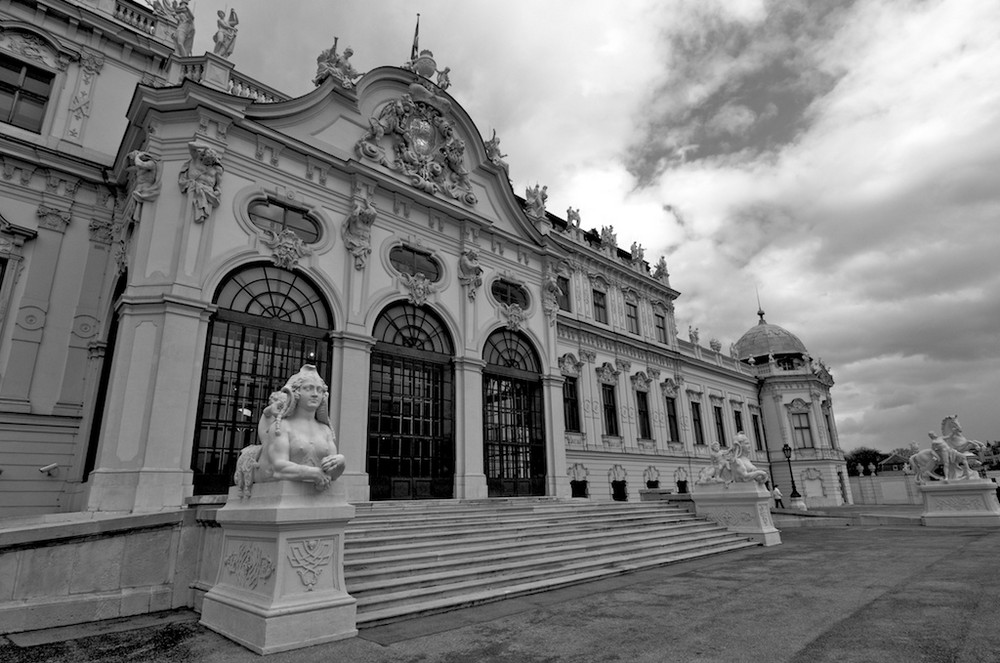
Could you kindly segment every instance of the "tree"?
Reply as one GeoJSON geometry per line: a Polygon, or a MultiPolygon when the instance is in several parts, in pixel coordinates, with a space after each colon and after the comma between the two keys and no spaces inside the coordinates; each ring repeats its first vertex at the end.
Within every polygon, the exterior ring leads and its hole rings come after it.
{"type": "Polygon", "coordinates": [[[848,474],[851,476],[858,476],[857,465],[860,464],[864,467],[864,474],[869,475],[868,465],[872,465],[877,466],[879,462],[889,457],[889,455],[878,450],[866,447],[859,447],[845,454],[845,458],[848,468],[848,474]]]}

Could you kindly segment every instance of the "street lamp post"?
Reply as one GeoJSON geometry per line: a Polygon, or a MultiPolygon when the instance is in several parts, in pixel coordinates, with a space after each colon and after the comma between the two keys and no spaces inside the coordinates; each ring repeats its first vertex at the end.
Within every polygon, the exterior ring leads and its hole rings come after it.
{"type": "Polygon", "coordinates": [[[797,490],[790,462],[792,451],[791,447],[787,443],[781,448],[788,464],[789,473],[791,479],[792,491],[789,496],[792,500],[801,498],[801,496],[797,490]]]}

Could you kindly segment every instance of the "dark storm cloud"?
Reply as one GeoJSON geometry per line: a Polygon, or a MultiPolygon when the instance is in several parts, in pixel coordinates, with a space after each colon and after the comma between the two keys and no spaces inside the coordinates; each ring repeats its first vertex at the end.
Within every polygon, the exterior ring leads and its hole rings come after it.
{"type": "Polygon", "coordinates": [[[809,3],[767,2],[761,20],[747,21],[745,17],[729,14],[712,4],[685,5],[688,15],[666,28],[663,34],[668,55],[661,81],[651,91],[639,135],[627,152],[626,165],[640,186],[652,183],[665,170],[683,163],[739,153],[749,157],[781,148],[809,126],[809,108],[813,101],[833,88],[840,75],[820,61],[815,46],[832,38],[843,20],[843,12],[854,0],[835,2],[809,3]]]}

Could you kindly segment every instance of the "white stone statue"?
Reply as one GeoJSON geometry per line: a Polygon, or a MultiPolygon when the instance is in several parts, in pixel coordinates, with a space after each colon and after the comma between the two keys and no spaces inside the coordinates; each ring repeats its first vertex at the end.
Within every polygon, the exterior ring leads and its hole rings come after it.
{"type": "Polygon", "coordinates": [[[722,452],[718,442],[712,442],[710,446],[710,465],[701,469],[696,484],[702,485],[720,483],[728,483],[730,474],[730,465],[725,453],[722,452]]]}
{"type": "Polygon", "coordinates": [[[571,227],[578,228],[580,227],[581,219],[579,212],[579,208],[568,207],[566,214],[567,225],[571,227]]]}
{"type": "Polygon", "coordinates": [[[916,482],[967,480],[980,478],[978,474],[970,465],[970,460],[976,461],[976,456],[982,453],[986,445],[980,441],[966,439],[956,415],[949,415],[942,420],[942,432],[940,436],[931,431],[927,432],[931,442],[931,448],[914,453],[909,459],[908,466],[916,476],[916,482]]]}
{"type": "Polygon", "coordinates": [[[762,485],[768,481],[768,473],[758,468],[745,456],[749,454],[750,447],[748,437],[740,431],[733,440],[731,449],[728,453],[733,482],[755,482],[762,485]]]}
{"type": "Polygon", "coordinates": [[[209,146],[196,141],[188,144],[191,157],[179,173],[178,181],[182,192],[187,194],[189,202],[194,211],[193,219],[195,223],[203,223],[220,203],[221,193],[220,187],[223,168],[219,154],[209,146]]]}
{"type": "Polygon", "coordinates": [[[493,164],[502,168],[506,171],[509,170],[509,166],[504,159],[507,155],[500,152],[499,144],[500,140],[496,135],[496,131],[494,128],[492,138],[484,143],[485,148],[488,158],[493,164]]]}
{"type": "Polygon", "coordinates": [[[526,206],[525,211],[528,216],[537,219],[544,219],[546,214],[545,206],[548,197],[547,190],[547,186],[540,186],[537,184],[533,187],[527,187],[525,195],[526,206]]]}
{"type": "Polygon", "coordinates": [[[178,55],[182,57],[191,57],[195,32],[194,15],[189,6],[189,0],[162,0],[151,0],[150,5],[156,13],[170,17],[177,22],[177,28],[173,36],[173,40],[178,55]]]}
{"type": "Polygon", "coordinates": [[[227,20],[224,9],[217,12],[218,17],[217,22],[217,32],[213,37],[214,45],[213,53],[227,59],[233,52],[238,31],[237,26],[239,22],[235,9],[231,9],[227,20]]]}
{"type": "Polygon", "coordinates": [[[141,204],[155,200],[159,195],[161,188],[159,180],[158,161],[146,151],[135,150],[129,153],[126,158],[126,169],[133,177],[131,197],[136,204],[133,213],[133,219],[139,221],[141,210],[141,204]]]}
{"type": "Polygon", "coordinates": [[[258,424],[260,444],[245,448],[241,453],[234,478],[242,497],[249,496],[252,484],[286,479],[313,483],[318,491],[323,491],[345,471],[346,465],[345,457],[337,452],[334,433],[329,424],[327,387],[314,366],[306,364],[288,380],[281,390],[272,394],[258,424]]]}
{"type": "Polygon", "coordinates": [[[357,71],[349,61],[354,52],[350,46],[345,48],[342,54],[338,54],[337,50],[338,38],[336,38],[331,48],[321,52],[317,59],[317,72],[313,82],[318,87],[326,78],[331,77],[340,82],[343,88],[351,88],[355,80],[363,74],[357,71]]]}

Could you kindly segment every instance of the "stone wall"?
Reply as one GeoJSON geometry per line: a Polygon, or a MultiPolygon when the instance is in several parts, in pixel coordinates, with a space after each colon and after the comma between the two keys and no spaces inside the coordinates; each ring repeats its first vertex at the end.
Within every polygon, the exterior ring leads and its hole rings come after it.
{"type": "Polygon", "coordinates": [[[899,475],[879,476],[853,476],[849,478],[851,488],[855,503],[860,505],[893,504],[921,504],[922,500],[916,486],[914,475],[899,475]]]}
{"type": "Polygon", "coordinates": [[[58,514],[24,521],[8,520],[0,531],[0,633],[11,633],[194,606],[195,588],[214,582],[214,572],[218,566],[218,548],[204,545],[220,529],[214,526],[214,518],[201,519],[195,510],[98,518],[92,513],[58,514]]]}

